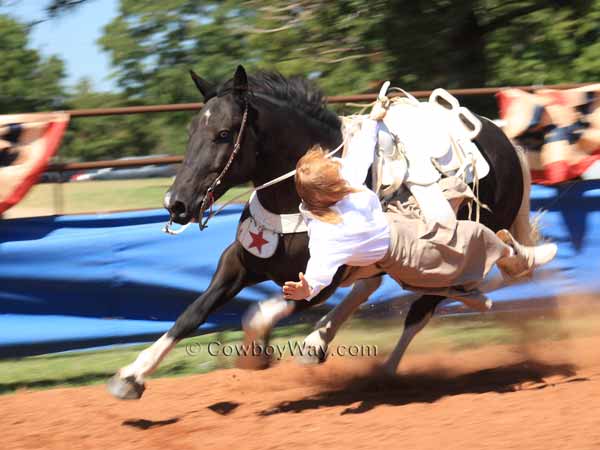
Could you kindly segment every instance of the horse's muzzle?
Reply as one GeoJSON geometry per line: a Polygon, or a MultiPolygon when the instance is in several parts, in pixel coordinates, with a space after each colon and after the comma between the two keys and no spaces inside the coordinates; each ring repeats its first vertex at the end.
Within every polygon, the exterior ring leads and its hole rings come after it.
{"type": "Polygon", "coordinates": [[[171,221],[180,225],[185,225],[193,220],[195,206],[192,206],[186,202],[177,198],[175,195],[174,198],[165,198],[165,207],[169,213],[169,217],[171,221]]]}
{"type": "Polygon", "coordinates": [[[170,215],[170,219],[177,224],[184,225],[190,222],[192,218],[192,215],[190,210],[184,202],[177,200],[172,203],[172,205],[168,208],[170,215]]]}

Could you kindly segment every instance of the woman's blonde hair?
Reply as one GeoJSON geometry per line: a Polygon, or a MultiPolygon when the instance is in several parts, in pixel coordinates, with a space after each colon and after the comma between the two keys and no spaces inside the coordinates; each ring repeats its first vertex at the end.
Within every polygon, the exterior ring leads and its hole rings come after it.
{"type": "Polygon", "coordinates": [[[340,174],[341,164],[337,161],[327,157],[325,151],[319,146],[314,146],[297,162],[295,178],[296,189],[306,208],[319,219],[325,222],[334,224],[342,222],[338,213],[331,208],[336,203],[341,200],[349,193],[356,192],[340,174]]]}

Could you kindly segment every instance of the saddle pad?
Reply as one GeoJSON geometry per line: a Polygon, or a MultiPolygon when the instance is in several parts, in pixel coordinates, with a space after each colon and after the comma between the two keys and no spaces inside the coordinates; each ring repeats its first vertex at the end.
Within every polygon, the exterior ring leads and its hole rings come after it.
{"type": "Polygon", "coordinates": [[[272,257],[278,247],[279,235],[272,231],[263,228],[259,226],[252,217],[248,217],[238,226],[237,240],[243,247],[246,250],[253,255],[264,259],[272,257]]]}

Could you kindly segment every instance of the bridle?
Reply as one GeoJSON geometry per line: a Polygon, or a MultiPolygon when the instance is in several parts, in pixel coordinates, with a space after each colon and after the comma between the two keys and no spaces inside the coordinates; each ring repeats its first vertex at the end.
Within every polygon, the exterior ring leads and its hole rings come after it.
{"type": "MultiPolygon", "coordinates": [[[[207,224],[209,220],[220,212],[231,203],[255,191],[261,190],[274,185],[295,176],[295,168],[289,172],[267,182],[257,187],[253,187],[240,193],[223,205],[217,211],[213,211],[214,199],[214,190],[221,182],[227,172],[240,149],[247,122],[249,106],[249,102],[246,94],[243,98],[244,104],[244,111],[240,128],[234,146],[234,148],[225,166],[221,172],[208,188],[204,196],[200,207],[199,216],[199,227],[201,231],[207,228],[207,224]],[[203,219],[204,213],[208,208],[209,214],[203,219]]],[[[170,218],[169,221],[162,229],[163,232],[172,235],[177,235],[183,232],[191,223],[189,223],[176,230],[172,229],[173,222],[170,218]]],[[[346,144],[346,139],[343,139],[341,144],[326,155],[327,157],[331,157],[341,150],[346,144]]],[[[260,94],[253,92],[252,96],[260,96],[260,94]]]]}
{"type": "Polygon", "coordinates": [[[239,130],[235,141],[233,150],[224,168],[208,188],[204,196],[200,208],[199,215],[199,227],[201,231],[205,229],[209,220],[213,216],[213,212],[212,208],[214,203],[214,190],[221,182],[223,178],[228,171],[240,149],[247,121],[248,113],[248,101],[246,97],[244,97],[244,110],[239,130]],[[203,219],[204,212],[209,208],[209,214],[203,219]]]}
{"type": "MultiPolygon", "coordinates": [[[[214,190],[221,182],[223,178],[228,171],[240,149],[246,127],[248,115],[249,105],[248,99],[244,95],[244,110],[240,126],[233,149],[225,166],[219,174],[207,189],[200,206],[199,215],[198,213],[199,220],[198,224],[201,231],[207,228],[207,223],[214,215],[213,211],[214,199],[214,190]],[[208,208],[209,214],[204,218],[204,213],[208,208]]],[[[184,228],[177,231],[171,229],[173,222],[171,218],[168,223],[164,226],[163,231],[169,234],[179,234],[184,228]]]]}

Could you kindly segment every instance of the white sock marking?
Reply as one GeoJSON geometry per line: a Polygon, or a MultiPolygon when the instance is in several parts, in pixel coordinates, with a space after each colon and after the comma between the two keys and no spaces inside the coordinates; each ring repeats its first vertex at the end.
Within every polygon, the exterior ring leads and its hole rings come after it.
{"type": "Polygon", "coordinates": [[[148,375],[154,371],[161,361],[175,345],[176,343],[172,337],[169,337],[166,333],[149,347],[141,352],[133,363],[119,370],[119,374],[122,379],[133,375],[138,383],[143,383],[144,376],[148,375]]]}

